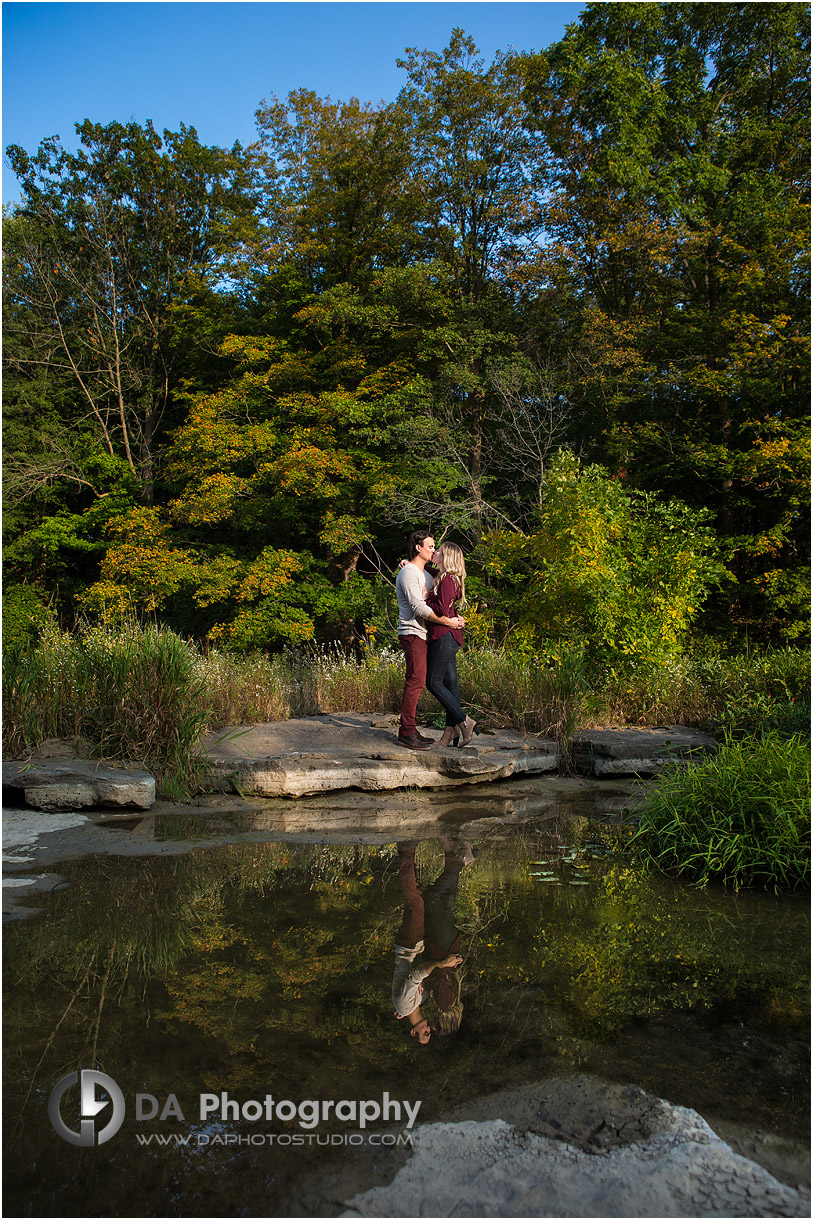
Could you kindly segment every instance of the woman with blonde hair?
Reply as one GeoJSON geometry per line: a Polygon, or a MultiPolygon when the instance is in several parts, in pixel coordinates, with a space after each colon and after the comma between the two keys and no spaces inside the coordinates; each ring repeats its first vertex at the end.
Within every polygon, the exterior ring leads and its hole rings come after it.
{"type": "MultiPolygon", "coordinates": [[[[467,746],[475,733],[479,735],[480,726],[465,713],[461,706],[456,662],[456,655],[463,643],[463,629],[430,622],[427,631],[428,645],[426,687],[442,706],[446,714],[446,726],[437,746],[467,746]]],[[[466,572],[463,554],[458,545],[444,542],[432,558],[438,570],[433,589],[426,597],[427,604],[440,618],[451,619],[457,616],[456,606],[465,607],[465,588],[466,572]]]]}

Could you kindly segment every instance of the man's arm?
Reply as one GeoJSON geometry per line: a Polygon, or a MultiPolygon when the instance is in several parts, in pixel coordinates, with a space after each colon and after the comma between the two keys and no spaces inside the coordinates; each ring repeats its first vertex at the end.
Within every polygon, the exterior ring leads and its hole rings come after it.
{"type": "Polygon", "coordinates": [[[406,597],[415,617],[449,627],[463,626],[464,621],[459,616],[453,619],[443,616],[438,616],[426,603],[423,596],[423,590],[425,586],[423,575],[414,565],[407,564],[399,575],[406,597]]]}

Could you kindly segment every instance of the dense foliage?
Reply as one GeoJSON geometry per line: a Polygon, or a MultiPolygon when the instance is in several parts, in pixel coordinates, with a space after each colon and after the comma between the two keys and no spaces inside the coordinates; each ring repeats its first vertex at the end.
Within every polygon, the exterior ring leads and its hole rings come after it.
{"type": "Polygon", "coordinates": [[[675,661],[691,636],[801,643],[808,613],[808,382],[809,14],[805,4],[591,4],[562,40],[544,52],[499,54],[489,66],[460,29],[443,52],[406,51],[404,89],[390,106],[331,101],[304,90],[260,103],[254,146],[203,147],[192,127],[160,135],[149,125],[81,122],[76,154],[49,139],[34,153],[8,148],[24,200],[4,222],[6,585],[12,644],[19,645],[54,614],[69,629],[78,615],[108,617],[135,608],[218,648],[275,650],[313,640],[361,644],[393,633],[391,575],[410,530],[421,524],[459,540],[470,557],[471,638],[547,659],[565,647],[620,674],[675,661]]]}

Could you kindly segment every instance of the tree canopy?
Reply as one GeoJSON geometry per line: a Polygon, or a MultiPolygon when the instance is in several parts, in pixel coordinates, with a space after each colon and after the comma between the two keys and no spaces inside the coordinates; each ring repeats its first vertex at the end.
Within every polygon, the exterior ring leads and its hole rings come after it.
{"type": "Polygon", "coordinates": [[[38,620],[49,603],[64,622],[134,606],[192,634],[238,648],[273,648],[324,638],[358,644],[392,630],[391,576],[413,527],[456,538],[467,552],[478,619],[500,640],[538,651],[563,638],[628,663],[653,663],[699,633],[776,642],[800,639],[806,629],[809,574],[809,9],[801,4],[592,3],[558,43],[538,51],[499,53],[489,65],[460,28],[442,52],[407,48],[404,85],[395,102],[331,101],[303,88],[258,103],[256,143],[225,149],[203,146],[192,126],[159,135],[151,124],[77,122],[78,152],[50,138],[35,152],[7,148],[24,199],[4,220],[5,582],[14,606],[38,620]]]}

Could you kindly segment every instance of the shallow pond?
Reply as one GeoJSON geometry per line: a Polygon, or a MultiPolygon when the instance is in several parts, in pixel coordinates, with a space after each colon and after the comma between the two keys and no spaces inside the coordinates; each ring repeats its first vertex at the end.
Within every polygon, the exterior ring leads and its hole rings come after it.
{"type": "MultiPolygon", "coordinates": [[[[640,1087],[707,1117],[805,1142],[808,1134],[808,966],[810,933],[807,897],[704,891],[634,870],[623,852],[624,828],[577,816],[566,805],[516,825],[478,822],[474,861],[455,868],[451,896],[461,937],[463,1014],[459,1032],[421,1047],[394,1018],[391,997],[395,938],[404,912],[396,843],[303,843],[294,837],[202,847],[168,858],[99,856],[59,866],[71,885],[46,898],[38,918],[11,926],[5,937],[5,1214],[23,1216],[252,1216],[338,1214],[344,1201],[308,1194],[307,1179],[345,1151],[336,1144],[361,1128],[348,1103],[337,1117],[334,1103],[398,1101],[420,1106],[417,1122],[433,1121],[499,1090],[577,1071],[640,1087]],[[47,1115],[53,1085],[68,1073],[92,1066],[112,1077],[127,1099],[123,1127],[103,1146],[75,1147],[56,1136],[47,1115]],[[254,1116],[265,1099],[334,1102],[308,1127],[315,1111],[254,1116]],[[135,1116],[135,1094],[176,1100],[164,1119],[135,1116]],[[220,1109],[224,1092],[238,1107],[254,1100],[243,1119],[220,1109]],[[268,1142],[267,1135],[310,1135],[300,1143],[268,1142]],[[199,1116],[200,1094],[211,1094],[207,1116],[199,1116]]],[[[154,838],[173,843],[229,829],[220,815],[160,818],[154,838]]],[[[433,836],[416,847],[417,872],[424,888],[442,872],[442,840],[433,836]]],[[[387,1170],[398,1150],[384,1148],[365,1163],[363,1186],[387,1170]]],[[[367,1130],[394,1138],[406,1129],[406,1106],[399,1120],[373,1121],[367,1130]]],[[[61,1117],[78,1130],[78,1088],[68,1093],[61,1117]]],[[[466,847],[452,829],[447,847],[456,860],[466,847]]]]}

